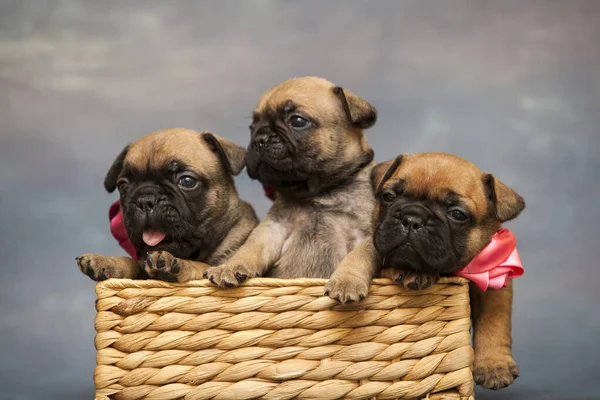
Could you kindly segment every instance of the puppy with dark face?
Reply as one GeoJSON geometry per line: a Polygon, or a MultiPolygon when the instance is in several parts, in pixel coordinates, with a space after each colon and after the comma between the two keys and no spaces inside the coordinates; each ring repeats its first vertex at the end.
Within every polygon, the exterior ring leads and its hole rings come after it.
{"type": "Polygon", "coordinates": [[[154,278],[176,282],[200,279],[207,268],[224,262],[238,249],[258,222],[253,208],[247,203],[239,199],[232,176],[239,174],[245,165],[245,149],[208,132],[200,133],[191,130],[176,128],[150,133],[122,150],[107,173],[104,184],[108,193],[118,189],[127,233],[137,252],[140,262],[127,257],[108,257],[86,253],[77,259],[80,269],[94,280],[102,280],[110,278],[154,278]]]}
{"type": "MultiPolygon", "coordinates": [[[[381,276],[388,278],[409,289],[423,289],[435,283],[441,275],[449,275],[463,268],[490,243],[492,237],[501,227],[502,223],[516,218],[525,207],[523,198],[489,173],[484,173],[471,163],[457,156],[443,153],[423,153],[401,156],[378,165],[373,169],[372,178],[377,202],[373,215],[374,230],[373,241],[360,252],[352,252],[338,270],[352,270],[353,278],[370,281],[378,265],[382,266],[381,276]]],[[[510,280],[504,289],[483,291],[471,284],[471,302],[474,325],[474,346],[475,354],[474,377],[477,383],[486,388],[499,389],[510,385],[519,374],[511,353],[511,319],[513,286],[510,280]]],[[[350,285],[345,275],[338,277],[338,286],[350,285]]]]}
{"type": "Polygon", "coordinates": [[[375,201],[370,184],[370,175],[373,165],[373,152],[364,138],[363,130],[373,126],[377,117],[376,110],[368,102],[322,78],[305,77],[290,79],[272,88],[263,94],[254,111],[247,157],[247,167],[250,177],[274,189],[277,195],[267,216],[252,233],[248,240],[230,260],[220,267],[208,269],[206,276],[218,286],[232,287],[253,276],[268,276],[280,278],[310,277],[327,278],[349,251],[371,236],[370,214],[375,201]]]}

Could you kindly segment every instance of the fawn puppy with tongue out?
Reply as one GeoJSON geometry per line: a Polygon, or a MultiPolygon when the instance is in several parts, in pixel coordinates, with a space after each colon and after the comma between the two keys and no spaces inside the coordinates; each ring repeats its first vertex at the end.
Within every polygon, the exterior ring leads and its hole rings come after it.
{"type": "Polygon", "coordinates": [[[93,254],[85,254],[76,258],[80,270],[95,280],[114,278],[151,278],[177,282],[199,279],[209,267],[223,263],[242,245],[259,221],[251,205],[239,199],[232,176],[239,174],[245,165],[246,150],[226,140],[207,132],[199,133],[189,129],[173,128],[148,134],[122,150],[107,173],[104,184],[108,192],[119,191],[125,229],[139,261],[128,257],[110,257],[93,254]]]}

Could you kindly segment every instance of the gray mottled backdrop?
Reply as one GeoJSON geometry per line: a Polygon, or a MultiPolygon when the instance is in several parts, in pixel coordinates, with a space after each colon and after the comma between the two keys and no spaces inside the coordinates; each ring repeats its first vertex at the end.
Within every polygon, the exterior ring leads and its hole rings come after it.
{"type": "MultiPolygon", "coordinates": [[[[244,145],[249,140],[248,119],[260,93],[278,82],[294,76],[320,75],[370,100],[380,111],[379,123],[366,134],[380,162],[399,153],[436,150],[458,153],[498,176],[524,196],[529,206],[519,219],[508,225],[516,233],[527,274],[516,282],[514,321],[514,353],[522,374],[513,387],[498,393],[478,391],[478,399],[569,399],[598,398],[600,347],[598,239],[600,84],[600,1],[465,1],[457,0],[371,1],[48,1],[2,0],[0,10],[0,399],[92,399],[93,393],[95,295],[92,282],[78,271],[73,257],[81,253],[124,254],[109,234],[107,208],[116,197],[103,192],[102,177],[122,146],[146,133],[161,128],[179,126],[212,131],[244,145]]],[[[242,175],[238,181],[240,192],[264,216],[269,205],[259,185],[242,175]]]]}

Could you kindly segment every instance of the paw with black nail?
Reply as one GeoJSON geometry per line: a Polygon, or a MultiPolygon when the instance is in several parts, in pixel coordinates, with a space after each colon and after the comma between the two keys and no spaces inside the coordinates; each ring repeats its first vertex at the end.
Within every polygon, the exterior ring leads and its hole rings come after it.
{"type": "Polygon", "coordinates": [[[255,277],[259,276],[257,272],[250,269],[245,265],[234,263],[230,263],[217,267],[211,267],[203,274],[204,278],[208,279],[215,285],[221,288],[232,288],[244,282],[251,277],[255,277]]]}
{"type": "Polygon", "coordinates": [[[148,252],[144,261],[144,269],[150,278],[171,282],[179,282],[181,277],[180,274],[182,267],[182,261],[166,251],[154,251],[149,253],[148,252]]]}
{"type": "Polygon", "coordinates": [[[435,273],[424,273],[402,268],[386,268],[380,271],[380,277],[390,279],[402,287],[413,290],[421,290],[429,287],[438,282],[439,278],[439,274],[435,273]]]}
{"type": "Polygon", "coordinates": [[[367,296],[369,288],[369,282],[363,279],[347,276],[334,274],[329,280],[326,285],[324,294],[329,297],[342,304],[350,304],[362,301],[367,296]]]}
{"type": "Polygon", "coordinates": [[[78,266],[81,271],[95,281],[101,281],[112,278],[122,278],[125,276],[125,272],[112,257],[107,257],[94,254],[84,254],[75,258],[78,266]]]}

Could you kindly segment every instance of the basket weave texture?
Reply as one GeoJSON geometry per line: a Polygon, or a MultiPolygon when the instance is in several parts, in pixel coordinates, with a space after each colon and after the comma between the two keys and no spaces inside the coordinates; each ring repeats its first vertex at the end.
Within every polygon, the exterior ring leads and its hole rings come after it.
{"type": "Polygon", "coordinates": [[[434,286],[420,291],[406,290],[386,279],[375,279],[370,287],[369,296],[360,303],[343,306],[323,295],[325,279],[300,279],[290,280],[255,278],[237,288],[224,290],[216,288],[206,280],[177,284],[151,280],[107,280],[96,284],[97,302],[96,331],[97,365],[94,376],[97,400],[139,400],[334,399],[473,399],[471,328],[468,286],[466,279],[444,278],[434,286]]]}

